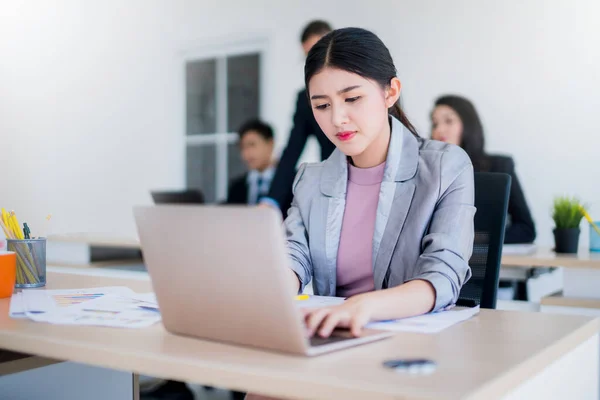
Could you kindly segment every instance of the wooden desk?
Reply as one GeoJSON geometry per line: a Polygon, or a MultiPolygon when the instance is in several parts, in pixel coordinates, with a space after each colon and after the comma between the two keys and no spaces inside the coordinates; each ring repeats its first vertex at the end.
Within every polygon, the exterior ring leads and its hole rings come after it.
{"type": "MultiPolygon", "coordinates": [[[[598,320],[585,317],[485,310],[472,319],[434,335],[401,333],[390,339],[310,359],[172,335],[159,324],[147,329],[121,329],[49,325],[8,318],[9,299],[1,299],[0,304],[0,347],[9,350],[143,374],[283,397],[369,399],[373,398],[420,399],[495,398],[506,395],[512,398],[525,398],[531,394],[556,393],[561,387],[574,397],[584,392],[598,398],[598,320]],[[427,357],[438,362],[438,370],[430,376],[411,376],[384,369],[381,364],[387,358],[427,357]],[[571,373],[565,373],[563,362],[569,362],[571,373]]],[[[151,290],[149,281],[55,273],[48,273],[48,288],[77,288],[118,285],[124,285],[140,292],[151,290]]]]}
{"type": "Polygon", "coordinates": [[[562,267],[562,278],[559,287],[554,288],[554,292],[561,289],[565,296],[569,297],[590,298],[600,298],[600,293],[597,289],[600,284],[600,253],[583,250],[576,254],[558,254],[552,251],[548,248],[537,248],[534,253],[523,255],[503,254],[502,259],[502,265],[505,270],[520,268],[545,267],[562,267]]]}
{"type": "Polygon", "coordinates": [[[533,253],[524,255],[508,254],[503,254],[501,262],[502,266],[527,267],[525,268],[536,267],[558,267],[573,268],[600,269],[600,253],[595,252],[583,251],[577,254],[558,254],[552,251],[548,248],[541,247],[536,249],[533,253]]]}

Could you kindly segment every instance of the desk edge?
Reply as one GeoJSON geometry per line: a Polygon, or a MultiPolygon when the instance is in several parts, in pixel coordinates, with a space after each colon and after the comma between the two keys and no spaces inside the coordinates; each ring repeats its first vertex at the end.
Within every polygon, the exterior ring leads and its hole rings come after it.
{"type": "Polygon", "coordinates": [[[466,399],[494,398],[498,398],[505,395],[542,371],[552,363],[567,354],[588,339],[600,333],[600,318],[594,318],[574,331],[568,334],[553,345],[544,349],[532,357],[519,364],[504,374],[497,377],[466,397],[466,399]]]}

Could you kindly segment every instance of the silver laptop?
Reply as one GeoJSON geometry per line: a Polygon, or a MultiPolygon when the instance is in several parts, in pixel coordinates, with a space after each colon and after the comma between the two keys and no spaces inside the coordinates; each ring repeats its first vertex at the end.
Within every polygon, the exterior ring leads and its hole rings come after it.
{"type": "Polygon", "coordinates": [[[306,337],[304,322],[294,296],[294,288],[287,269],[289,263],[280,213],[269,208],[218,206],[165,206],[135,207],[134,212],[145,262],[153,284],[165,328],[171,333],[302,355],[311,356],[379,340],[391,336],[390,332],[366,330],[360,338],[352,337],[348,331],[336,330],[330,338],[306,337]]]}

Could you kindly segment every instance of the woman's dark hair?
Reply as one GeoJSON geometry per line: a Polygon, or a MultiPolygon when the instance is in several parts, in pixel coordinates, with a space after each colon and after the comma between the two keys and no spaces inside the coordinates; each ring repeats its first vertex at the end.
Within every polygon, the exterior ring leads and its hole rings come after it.
{"type": "Polygon", "coordinates": [[[469,156],[476,170],[486,170],[489,163],[489,158],[484,149],[484,135],[481,121],[473,104],[467,99],[463,97],[455,95],[445,95],[438,98],[435,102],[435,106],[448,106],[456,112],[461,120],[463,128],[460,145],[469,156]]]}
{"type": "Polygon", "coordinates": [[[317,35],[319,36],[324,35],[332,31],[331,26],[326,22],[322,20],[314,20],[307,24],[303,30],[301,36],[301,43],[305,42],[312,36],[317,35]]]}
{"type": "MultiPolygon", "coordinates": [[[[375,81],[385,88],[390,85],[392,78],[396,77],[397,72],[389,50],[375,34],[367,30],[359,28],[343,28],[332,31],[320,39],[312,48],[308,54],[305,65],[305,84],[308,92],[308,83],[312,77],[326,67],[331,67],[354,73],[368,79],[375,81]]],[[[417,132],[404,113],[397,102],[390,110],[390,114],[399,119],[414,135],[418,137],[417,132]]]]}

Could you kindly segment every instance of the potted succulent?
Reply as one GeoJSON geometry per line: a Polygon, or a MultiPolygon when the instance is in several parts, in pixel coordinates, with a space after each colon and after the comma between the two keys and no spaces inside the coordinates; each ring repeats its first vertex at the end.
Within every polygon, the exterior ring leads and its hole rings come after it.
{"type": "Polygon", "coordinates": [[[553,230],[555,241],[555,251],[558,253],[577,253],[578,249],[578,244],[580,232],[579,226],[581,221],[584,216],[584,209],[579,200],[575,198],[563,197],[557,197],[554,201],[553,212],[552,216],[555,224],[555,229],[553,230]]]}

